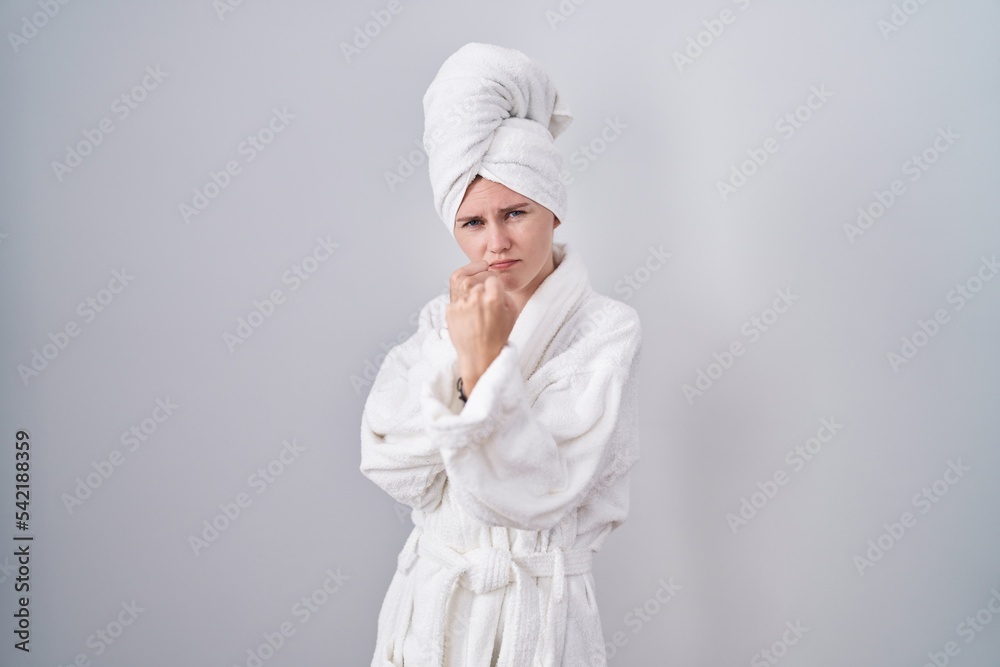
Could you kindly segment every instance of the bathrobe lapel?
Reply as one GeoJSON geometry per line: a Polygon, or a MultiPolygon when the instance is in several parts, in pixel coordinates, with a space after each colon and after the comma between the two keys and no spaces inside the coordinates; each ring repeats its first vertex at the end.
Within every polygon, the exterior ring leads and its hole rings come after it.
{"type": "Polygon", "coordinates": [[[507,341],[517,350],[522,378],[527,380],[540,365],[542,357],[558,330],[589,290],[588,274],[578,254],[565,243],[553,243],[553,250],[558,266],[539,286],[522,309],[507,341]]]}

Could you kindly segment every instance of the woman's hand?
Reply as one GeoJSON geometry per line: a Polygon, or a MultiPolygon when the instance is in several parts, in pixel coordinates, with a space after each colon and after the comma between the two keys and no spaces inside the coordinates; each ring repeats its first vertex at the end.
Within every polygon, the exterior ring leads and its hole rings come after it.
{"type": "MultiPolygon", "coordinates": [[[[480,377],[499,354],[508,339],[518,315],[515,303],[503,287],[499,278],[485,270],[472,274],[467,273],[459,281],[459,294],[457,299],[453,291],[452,301],[446,308],[445,314],[449,333],[458,355],[464,393],[469,396],[480,377]],[[462,296],[463,281],[472,278],[476,280],[462,296]]],[[[458,270],[456,274],[479,263],[475,262],[458,270]]],[[[457,281],[453,273],[452,286],[457,281]]]]}
{"type": "Polygon", "coordinates": [[[449,283],[450,289],[450,302],[454,303],[458,300],[467,296],[472,287],[485,281],[490,275],[488,271],[489,263],[485,260],[477,260],[455,270],[451,275],[449,283]]]}

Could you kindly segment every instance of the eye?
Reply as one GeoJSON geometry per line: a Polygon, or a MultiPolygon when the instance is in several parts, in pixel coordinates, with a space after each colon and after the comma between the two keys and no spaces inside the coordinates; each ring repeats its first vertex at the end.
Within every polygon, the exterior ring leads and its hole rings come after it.
{"type": "Polygon", "coordinates": [[[468,221],[462,225],[463,228],[472,225],[472,223],[479,223],[482,221],[477,219],[473,219],[468,221]]]}
{"type": "Polygon", "coordinates": [[[508,212],[508,215],[515,213],[518,213],[522,215],[526,214],[525,211],[521,210],[516,210],[508,212]]]}

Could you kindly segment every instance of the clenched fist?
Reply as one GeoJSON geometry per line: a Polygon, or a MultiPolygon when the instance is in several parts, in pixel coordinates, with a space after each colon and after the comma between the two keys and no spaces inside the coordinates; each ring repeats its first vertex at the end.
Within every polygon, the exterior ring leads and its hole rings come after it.
{"type": "Polygon", "coordinates": [[[451,277],[451,300],[445,313],[449,334],[457,351],[464,392],[469,396],[479,378],[499,354],[508,339],[518,315],[517,307],[499,278],[489,273],[487,261],[479,260],[457,270],[451,277]]]}

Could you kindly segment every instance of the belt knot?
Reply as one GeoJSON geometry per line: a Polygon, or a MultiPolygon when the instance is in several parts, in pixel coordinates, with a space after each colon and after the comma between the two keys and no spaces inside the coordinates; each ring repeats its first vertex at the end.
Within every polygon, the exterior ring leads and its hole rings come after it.
{"type": "Polygon", "coordinates": [[[479,547],[466,552],[463,556],[467,564],[467,569],[462,573],[461,582],[466,588],[478,594],[489,592],[505,586],[512,581],[513,567],[513,561],[511,553],[508,549],[500,549],[492,547],[479,547]]]}

